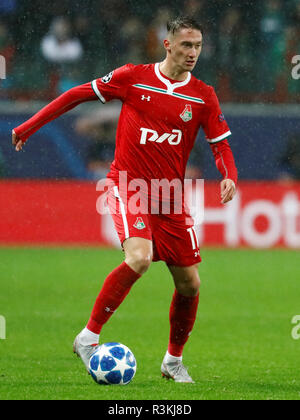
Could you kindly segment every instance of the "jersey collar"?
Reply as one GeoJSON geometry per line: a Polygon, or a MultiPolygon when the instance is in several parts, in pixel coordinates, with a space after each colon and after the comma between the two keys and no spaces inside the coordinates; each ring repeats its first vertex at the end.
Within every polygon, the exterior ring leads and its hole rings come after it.
{"type": "Polygon", "coordinates": [[[184,81],[180,82],[172,83],[166,78],[162,75],[159,69],[159,64],[161,63],[156,63],[154,67],[156,75],[160,81],[164,83],[166,85],[167,89],[167,93],[171,94],[175,89],[186,85],[188,84],[191,78],[191,73],[189,72],[187,77],[184,81]]]}

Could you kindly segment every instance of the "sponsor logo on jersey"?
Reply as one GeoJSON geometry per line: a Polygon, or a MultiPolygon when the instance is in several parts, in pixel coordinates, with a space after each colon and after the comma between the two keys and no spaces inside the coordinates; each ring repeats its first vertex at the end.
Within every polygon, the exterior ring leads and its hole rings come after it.
{"type": "Polygon", "coordinates": [[[157,131],[150,129],[141,127],[140,129],[142,132],[140,140],[140,144],[145,144],[150,141],[151,142],[162,143],[166,141],[171,145],[177,145],[181,142],[182,136],[182,131],[180,130],[174,129],[173,128],[172,133],[164,133],[160,136],[157,131]]]}
{"type": "Polygon", "coordinates": [[[137,217],[135,224],[132,226],[139,230],[141,230],[145,228],[146,228],[145,224],[142,218],[141,217],[137,217]]]}
{"type": "Polygon", "coordinates": [[[103,83],[109,83],[112,78],[113,74],[113,71],[103,77],[101,78],[103,79],[101,79],[103,83]]]}
{"type": "Polygon", "coordinates": [[[185,107],[181,114],[180,115],[181,119],[185,122],[187,122],[191,120],[192,118],[192,109],[191,105],[185,105],[185,107]]]}

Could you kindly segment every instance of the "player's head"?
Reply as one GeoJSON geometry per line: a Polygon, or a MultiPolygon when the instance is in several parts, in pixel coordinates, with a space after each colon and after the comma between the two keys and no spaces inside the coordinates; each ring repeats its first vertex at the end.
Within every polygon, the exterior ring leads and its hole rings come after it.
{"type": "Polygon", "coordinates": [[[203,29],[199,23],[191,17],[183,16],[184,17],[179,17],[167,23],[167,37],[164,41],[164,45],[167,52],[167,59],[171,60],[172,64],[185,71],[192,71],[196,64],[202,48],[203,29]]]}

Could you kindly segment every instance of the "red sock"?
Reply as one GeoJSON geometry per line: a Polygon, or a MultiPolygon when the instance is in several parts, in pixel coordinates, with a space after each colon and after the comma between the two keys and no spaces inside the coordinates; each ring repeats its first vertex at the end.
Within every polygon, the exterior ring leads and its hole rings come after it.
{"type": "Polygon", "coordinates": [[[184,346],[187,341],[192,330],[196,319],[197,310],[199,301],[199,292],[197,296],[187,297],[179,294],[176,289],[175,290],[171,304],[169,316],[170,322],[170,333],[168,349],[169,354],[173,356],[180,357],[182,354],[184,346]]]}
{"type": "Polygon", "coordinates": [[[108,320],[113,313],[119,306],[128,294],[132,286],[141,276],[133,270],[124,262],[111,272],[106,279],[97,298],[90,317],[87,327],[89,330],[96,334],[100,334],[102,327],[108,320]]]}

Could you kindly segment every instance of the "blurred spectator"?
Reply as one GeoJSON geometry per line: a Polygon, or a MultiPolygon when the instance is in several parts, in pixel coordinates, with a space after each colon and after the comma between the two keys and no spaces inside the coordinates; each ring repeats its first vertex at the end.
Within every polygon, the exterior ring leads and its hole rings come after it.
{"type": "Polygon", "coordinates": [[[205,0],[185,0],[183,3],[183,7],[182,14],[185,15],[191,16],[197,19],[203,24],[204,24],[207,18],[207,1],[205,0]]]}
{"type": "Polygon", "coordinates": [[[241,12],[237,8],[232,8],[227,10],[220,23],[219,36],[218,42],[219,46],[219,52],[218,50],[219,60],[219,64],[224,70],[228,71],[232,69],[232,64],[234,61],[234,45],[237,39],[238,31],[241,24],[241,12]]]}
{"type": "Polygon", "coordinates": [[[44,58],[55,67],[52,68],[57,71],[59,80],[58,85],[58,94],[59,94],[81,83],[81,77],[78,64],[83,55],[83,48],[79,39],[74,37],[73,38],[71,23],[66,17],[57,17],[52,22],[48,34],[41,40],[41,51],[44,58]]]}
{"type": "Polygon", "coordinates": [[[136,17],[129,17],[124,23],[121,27],[119,31],[119,35],[120,55],[121,60],[120,65],[125,63],[130,62],[134,64],[139,64],[147,61],[147,57],[145,55],[145,40],[144,27],[141,21],[136,17]]]}
{"type": "Polygon", "coordinates": [[[260,22],[260,27],[261,33],[266,43],[272,44],[276,39],[282,32],[284,21],[284,16],[282,8],[282,4],[281,0],[266,0],[263,4],[263,8],[264,10],[260,22]]]}
{"type": "Polygon", "coordinates": [[[96,63],[95,64],[95,59],[103,49],[104,45],[101,40],[97,33],[95,33],[92,15],[81,12],[75,16],[73,20],[74,34],[77,39],[79,39],[83,49],[83,55],[81,61],[83,65],[80,66],[80,71],[81,77],[83,81],[90,80],[94,72],[96,63]]]}
{"type": "Polygon", "coordinates": [[[84,15],[85,14],[81,14],[76,16],[75,17],[73,22],[74,26],[74,32],[76,37],[80,42],[82,46],[84,51],[88,50],[90,46],[91,42],[91,39],[93,36],[92,26],[91,21],[88,16],[84,15]]]}
{"type": "Polygon", "coordinates": [[[59,64],[72,63],[77,62],[81,58],[83,54],[83,50],[80,41],[76,38],[72,37],[71,25],[69,20],[63,17],[58,17],[53,20],[50,27],[49,32],[42,40],[41,45],[42,53],[46,60],[50,62],[59,64]]]}
{"type": "Polygon", "coordinates": [[[0,21],[0,55],[4,57],[6,62],[6,70],[7,76],[10,72],[11,68],[16,49],[8,28],[7,24],[4,22],[0,21]]]}
{"type": "Polygon", "coordinates": [[[182,13],[193,17],[199,21],[203,29],[203,42],[201,54],[197,65],[193,73],[198,78],[211,85],[216,85],[216,40],[215,31],[211,23],[209,13],[209,5],[206,0],[184,0],[182,13]]]}
{"type": "Polygon", "coordinates": [[[232,92],[232,84],[231,75],[235,67],[236,51],[236,47],[240,40],[238,39],[239,29],[241,26],[241,22],[242,16],[240,10],[236,8],[226,10],[220,21],[217,44],[218,64],[219,81],[218,85],[220,98],[223,101],[228,101],[232,92]]]}
{"type": "Polygon", "coordinates": [[[217,72],[216,63],[216,45],[214,37],[213,28],[209,25],[204,26],[203,41],[202,50],[200,55],[199,60],[194,71],[193,72],[194,76],[202,80],[206,83],[210,85],[216,86],[216,80],[217,82],[216,76],[217,72]]]}
{"type": "Polygon", "coordinates": [[[287,180],[300,180],[300,132],[290,135],[286,148],[281,158],[281,164],[283,168],[283,172],[280,179],[287,180]]]}
{"type": "Polygon", "coordinates": [[[75,85],[107,73],[113,69],[128,62],[138,63],[157,62],[164,56],[163,40],[166,35],[166,21],[180,13],[194,16],[204,27],[204,40],[202,54],[193,75],[217,88],[221,102],[232,101],[252,102],[258,100],[266,102],[300,101],[300,83],[291,79],[291,57],[299,54],[300,42],[300,0],[250,0],[225,2],[221,0],[153,0],[149,2],[138,0],[111,0],[107,3],[96,0],[85,0],[84,4],[70,0],[54,0],[50,3],[33,0],[0,0],[0,39],[5,31],[15,49],[13,60],[8,58],[13,67],[9,72],[14,81],[6,83],[13,97],[22,97],[25,91],[27,96],[49,99],[75,85]],[[49,33],[45,35],[45,28],[50,27],[49,33]]]}
{"type": "Polygon", "coordinates": [[[132,49],[132,45],[135,41],[127,39],[127,43],[125,46],[120,36],[120,30],[125,23],[130,17],[134,18],[137,14],[133,13],[131,15],[128,11],[128,2],[123,0],[110,0],[104,4],[98,0],[94,0],[93,14],[90,16],[92,23],[92,33],[91,40],[93,44],[93,62],[91,66],[93,68],[94,76],[92,77],[98,77],[107,74],[112,70],[128,62],[123,53],[123,48],[128,49],[132,49]]]}
{"type": "Polygon", "coordinates": [[[162,7],[157,10],[156,14],[148,29],[146,39],[146,51],[149,62],[156,62],[160,60],[164,57],[165,51],[164,47],[163,42],[167,35],[166,22],[172,17],[172,13],[170,9],[166,7],[162,7]]]}
{"type": "Polygon", "coordinates": [[[260,38],[259,71],[260,91],[265,92],[269,92],[274,91],[276,87],[276,83],[284,68],[284,50],[285,46],[284,37],[284,33],[285,17],[281,0],[266,0],[263,5],[263,12],[260,21],[260,38]]]}
{"type": "Polygon", "coordinates": [[[237,93],[239,93],[245,102],[248,93],[252,91],[256,81],[256,72],[251,35],[251,28],[245,19],[241,8],[232,8],[227,11],[221,19],[218,41],[218,67],[219,77],[218,90],[222,101],[228,101],[233,99],[237,99],[237,93]]]}
{"type": "Polygon", "coordinates": [[[10,93],[9,89],[11,88],[13,82],[11,77],[14,64],[14,59],[16,51],[16,47],[9,30],[7,23],[3,21],[0,21],[0,46],[1,66],[4,66],[4,70],[2,67],[1,70],[0,88],[1,86],[0,94],[0,98],[8,98],[10,93]]]}

